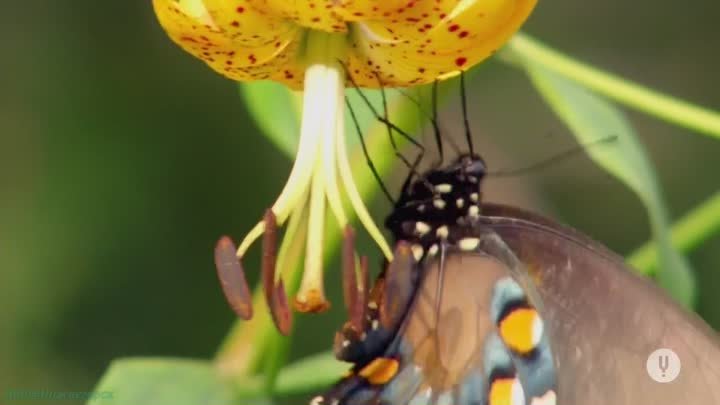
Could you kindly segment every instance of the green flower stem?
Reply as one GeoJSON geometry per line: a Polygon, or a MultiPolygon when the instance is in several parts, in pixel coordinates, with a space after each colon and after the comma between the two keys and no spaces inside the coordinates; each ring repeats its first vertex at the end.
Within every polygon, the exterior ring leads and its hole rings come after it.
{"type": "Polygon", "coordinates": [[[528,35],[521,33],[517,33],[507,46],[506,51],[510,52],[509,58],[514,53],[530,59],[546,68],[573,80],[603,95],[634,108],[680,126],[688,128],[720,139],[720,112],[715,111],[701,107],[680,99],[669,96],[624,79],[616,75],[606,72],[573,59],[545,45],[528,35]]]}
{"type": "MultiPolygon", "coordinates": [[[[720,192],[716,192],[715,194],[682,218],[673,225],[671,233],[672,244],[681,251],[685,253],[690,252],[713,234],[720,230],[720,192]]],[[[644,274],[651,274],[658,265],[658,257],[656,243],[648,242],[628,256],[627,260],[629,264],[644,274]]]]}

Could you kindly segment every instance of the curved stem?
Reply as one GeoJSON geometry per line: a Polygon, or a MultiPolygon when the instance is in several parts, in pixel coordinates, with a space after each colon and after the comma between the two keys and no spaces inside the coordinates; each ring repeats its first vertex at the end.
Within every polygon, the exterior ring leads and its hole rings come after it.
{"type": "Polygon", "coordinates": [[[532,60],[546,68],[573,80],[603,95],[634,108],[680,126],[688,128],[720,139],[720,112],[701,107],[680,99],[666,95],[641,85],[632,82],[573,59],[545,45],[528,35],[518,32],[508,44],[507,49],[511,55],[532,60]]]}

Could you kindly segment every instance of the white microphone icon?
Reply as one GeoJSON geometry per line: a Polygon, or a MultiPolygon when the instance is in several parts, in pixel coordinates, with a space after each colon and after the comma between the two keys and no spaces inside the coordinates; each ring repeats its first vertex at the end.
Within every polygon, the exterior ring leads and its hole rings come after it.
{"type": "Polygon", "coordinates": [[[679,375],[681,367],[681,363],[679,358],[675,352],[667,348],[663,348],[654,351],[648,358],[646,364],[646,368],[649,376],[655,381],[659,383],[669,383],[675,380],[679,375]]]}
{"type": "Polygon", "coordinates": [[[667,355],[660,355],[662,356],[658,356],[658,364],[661,371],[661,375],[664,379],[666,376],[666,371],[668,370],[669,364],[669,356],[667,355]]]}

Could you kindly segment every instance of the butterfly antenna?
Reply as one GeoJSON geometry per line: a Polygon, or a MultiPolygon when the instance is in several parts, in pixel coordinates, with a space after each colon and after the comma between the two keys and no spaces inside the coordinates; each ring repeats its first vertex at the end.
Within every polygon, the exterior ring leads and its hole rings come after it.
{"type": "MultiPolygon", "coordinates": [[[[405,181],[409,185],[413,176],[422,177],[416,170],[417,165],[424,155],[425,151],[425,147],[406,132],[391,122],[388,118],[388,110],[386,98],[382,82],[376,71],[375,75],[380,85],[383,104],[384,116],[379,114],[377,110],[362,91],[354,80],[347,67],[343,61],[339,61],[345,72],[346,76],[353,86],[355,90],[377,120],[385,124],[387,129],[390,142],[396,156],[408,167],[410,171],[405,181]],[[397,132],[413,145],[418,148],[420,152],[414,163],[410,163],[408,159],[400,152],[396,144],[392,135],[393,130],[397,132]]],[[[359,123],[348,100],[346,99],[350,112],[358,133],[361,139],[361,144],[367,161],[370,165],[371,161],[360,129],[359,123]]],[[[395,202],[380,179],[380,177],[373,164],[372,166],[373,174],[381,185],[383,191],[391,202],[395,205],[395,202]]],[[[433,190],[432,186],[425,180],[425,184],[433,190]]]]}
{"type": "MultiPolygon", "coordinates": [[[[359,87],[352,77],[345,64],[341,62],[342,65],[348,79],[351,83],[357,93],[370,110],[377,120],[385,124],[393,130],[399,133],[404,138],[419,149],[424,152],[425,149],[423,145],[416,141],[413,137],[390,121],[386,116],[382,116],[371,103],[365,94],[361,91],[359,87]]],[[[384,96],[384,90],[383,92],[383,98],[384,96]]]]}
{"type": "Polygon", "coordinates": [[[438,150],[439,158],[438,166],[442,165],[444,158],[444,153],[440,130],[437,124],[437,116],[438,118],[437,109],[437,90],[438,82],[437,80],[433,82],[431,99],[432,109],[432,121],[435,125],[434,126],[434,134],[436,145],[438,150]]]}
{"type": "MultiPolygon", "coordinates": [[[[433,126],[433,135],[436,140],[440,138],[443,131],[438,120],[432,117],[422,106],[422,102],[415,98],[411,95],[401,89],[396,89],[396,91],[402,95],[415,104],[418,108],[422,116],[430,120],[433,126]]],[[[443,141],[448,143],[456,154],[460,154],[460,149],[452,137],[443,139],[443,141]]],[[[425,134],[421,119],[419,122],[419,127],[423,128],[423,132],[421,138],[425,140],[425,134]]]]}
{"type": "Polygon", "coordinates": [[[487,172],[487,175],[493,177],[508,177],[522,175],[544,169],[562,160],[564,160],[574,156],[581,152],[583,152],[590,148],[598,145],[616,141],[618,137],[616,136],[609,136],[582,144],[576,145],[546,159],[528,166],[519,168],[494,171],[487,172]]]}
{"type": "MultiPolygon", "coordinates": [[[[388,134],[396,156],[408,167],[409,171],[407,176],[403,184],[402,191],[403,195],[406,192],[412,182],[412,178],[416,176],[421,177],[417,170],[418,166],[425,154],[425,148],[418,143],[419,148],[419,152],[415,159],[415,161],[411,163],[399,150],[397,146],[393,141],[394,139],[392,135],[393,128],[389,125],[386,124],[388,134]]],[[[383,83],[376,71],[375,75],[380,85],[381,95],[383,106],[384,118],[389,124],[389,115],[386,96],[383,83]]],[[[433,190],[432,185],[427,180],[423,179],[424,184],[431,190],[433,190]]],[[[420,106],[417,102],[416,104],[420,109],[420,106]]]]}
{"type": "Polygon", "coordinates": [[[387,198],[391,204],[395,205],[395,202],[381,178],[371,158],[370,158],[363,134],[353,108],[346,96],[345,101],[350,113],[353,122],[356,129],[356,132],[359,138],[363,153],[367,163],[372,173],[379,185],[383,193],[387,198]]]}
{"type": "Polygon", "coordinates": [[[461,71],[460,75],[461,95],[461,101],[463,118],[465,129],[465,133],[466,139],[471,156],[475,156],[474,150],[474,146],[469,123],[467,111],[467,102],[465,80],[465,74],[461,71]]]}

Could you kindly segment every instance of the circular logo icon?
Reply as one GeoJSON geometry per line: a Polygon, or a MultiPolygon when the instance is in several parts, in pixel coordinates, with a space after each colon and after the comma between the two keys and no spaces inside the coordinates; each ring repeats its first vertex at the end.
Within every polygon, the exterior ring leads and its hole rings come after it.
{"type": "Polygon", "coordinates": [[[651,353],[648,358],[646,364],[646,368],[649,375],[653,380],[659,383],[668,383],[674,381],[679,375],[681,368],[681,363],[679,358],[675,352],[666,348],[661,348],[651,353]]]}

